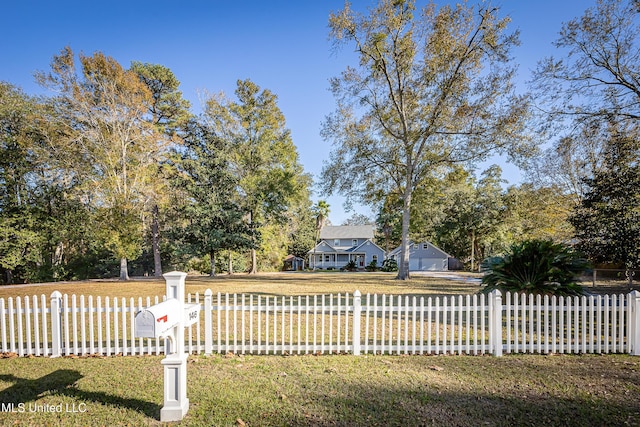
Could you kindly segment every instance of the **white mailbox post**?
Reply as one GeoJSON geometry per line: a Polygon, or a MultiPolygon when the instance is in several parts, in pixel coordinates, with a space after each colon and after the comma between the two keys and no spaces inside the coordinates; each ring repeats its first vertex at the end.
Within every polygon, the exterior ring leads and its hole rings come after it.
{"type": "Polygon", "coordinates": [[[135,317],[135,338],[166,338],[165,347],[165,358],[160,362],[164,367],[164,404],[161,410],[160,418],[161,422],[181,421],[189,409],[189,401],[186,395],[186,370],[187,354],[184,347],[184,328],[197,322],[199,315],[200,308],[199,304],[185,304],[185,279],[187,274],[183,272],[171,272],[163,275],[166,281],[166,300],[160,303],[138,312],[135,317]]]}

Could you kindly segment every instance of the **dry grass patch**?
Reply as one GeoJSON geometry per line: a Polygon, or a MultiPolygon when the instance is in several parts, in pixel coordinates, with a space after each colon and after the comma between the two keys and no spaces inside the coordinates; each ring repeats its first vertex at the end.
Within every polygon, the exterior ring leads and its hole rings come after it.
{"type": "MultiPolygon", "coordinates": [[[[187,276],[186,292],[203,294],[206,289],[211,289],[215,293],[249,293],[265,295],[319,295],[323,294],[352,293],[357,289],[364,293],[412,295],[453,295],[475,293],[480,289],[479,284],[464,280],[457,281],[415,275],[412,279],[405,281],[395,280],[395,273],[383,273],[301,272],[299,273],[278,273],[251,275],[244,274],[224,275],[213,278],[202,276],[187,276]]],[[[55,290],[68,294],[133,298],[164,295],[165,287],[165,279],[145,278],[123,282],[116,280],[94,280],[27,285],[0,286],[0,298],[43,294],[48,296],[55,290]]]]}

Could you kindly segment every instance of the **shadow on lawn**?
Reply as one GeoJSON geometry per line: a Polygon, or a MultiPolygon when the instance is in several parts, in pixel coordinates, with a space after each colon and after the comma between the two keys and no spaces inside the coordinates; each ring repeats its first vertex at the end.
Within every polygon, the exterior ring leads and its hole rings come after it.
{"type": "Polygon", "coordinates": [[[0,392],[0,402],[4,404],[15,404],[34,402],[46,395],[61,395],[84,401],[89,401],[101,404],[125,408],[140,412],[149,417],[158,419],[160,415],[160,406],[154,403],[130,398],[125,398],[115,395],[102,392],[85,391],[78,388],[76,382],[84,377],[77,370],[60,369],[37,379],[29,379],[17,377],[11,374],[7,375],[0,375],[0,380],[15,383],[0,392]]]}

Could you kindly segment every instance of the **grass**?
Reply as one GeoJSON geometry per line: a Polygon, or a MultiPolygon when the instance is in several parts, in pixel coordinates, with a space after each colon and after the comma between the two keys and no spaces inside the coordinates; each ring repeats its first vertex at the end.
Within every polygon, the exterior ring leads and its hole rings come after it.
{"type": "MultiPolygon", "coordinates": [[[[377,426],[434,425],[480,426],[485,425],[640,425],[640,359],[625,355],[605,356],[506,356],[502,358],[463,356],[367,356],[218,356],[190,356],[188,367],[188,396],[192,405],[181,426],[231,426],[243,423],[250,426],[377,426]]],[[[31,426],[60,425],[160,425],[159,415],[163,397],[161,357],[76,358],[15,358],[0,361],[0,402],[24,405],[24,412],[0,412],[0,424],[31,426]],[[36,411],[47,406],[62,408],[62,413],[36,411]]]]}
{"type": "MultiPolygon", "coordinates": [[[[455,425],[459,426],[564,425],[640,425],[640,358],[624,355],[510,355],[499,358],[484,356],[241,356],[229,355],[190,356],[188,367],[188,396],[192,405],[181,426],[283,426],[360,426],[455,425]]],[[[57,425],[162,425],[158,420],[163,400],[161,356],[129,357],[0,358],[0,425],[36,426],[57,425]]],[[[258,276],[240,275],[216,278],[189,277],[186,292],[202,292],[209,287],[216,293],[254,293],[264,295],[297,295],[353,292],[412,295],[446,295],[476,293],[480,286],[469,282],[418,277],[406,282],[396,282],[392,273],[296,273],[258,276]]],[[[39,285],[31,287],[4,286],[0,288],[0,297],[40,294],[50,295],[52,291],[99,296],[133,297],[164,294],[164,280],[146,279],[124,283],[113,281],[93,281],[39,285]]]]}
{"type": "MultiPolygon", "coordinates": [[[[314,273],[282,273],[251,275],[241,274],[211,278],[204,276],[187,276],[186,293],[202,293],[209,288],[215,293],[249,293],[265,295],[318,295],[323,294],[353,292],[357,289],[364,293],[413,295],[455,295],[479,292],[480,285],[466,280],[454,281],[422,276],[418,276],[406,281],[395,280],[395,273],[363,273],[318,272],[314,273]]],[[[69,294],[118,297],[161,296],[165,294],[165,279],[145,278],[122,282],[115,280],[91,280],[76,282],[62,282],[45,284],[0,286],[0,298],[43,294],[48,296],[55,290],[69,294]]]]}

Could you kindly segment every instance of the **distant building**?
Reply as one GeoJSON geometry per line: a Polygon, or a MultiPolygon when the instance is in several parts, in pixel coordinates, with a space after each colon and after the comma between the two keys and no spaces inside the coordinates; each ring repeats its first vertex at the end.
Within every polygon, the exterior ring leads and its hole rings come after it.
{"type": "Polygon", "coordinates": [[[297,257],[293,255],[288,255],[283,262],[283,271],[300,271],[305,269],[305,261],[303,258],[297,257]]]}
{"type": "MultiPolygon", "coordinates": [[[[458,265],[457,260],[446,253],[429,242],[416,243],[410,242],[409,267],[409,271],[445,271],[450,269],[449,265],[451,261],[453,270],[458,265]]],[[[394,259],[400,264],[400,257],[401,247],[398,247],[389,253],[388,258],[394,259]]]]}
{"type": "Polygon", "coordinates": [[[356,268],[363,269],[374,260],[379,267],[385,259],[385,251],[374,243],[374,230],[372,225],[360,225],[358,226],[327,226],[322,229],[320,233],[320,242],[308,253],[309,257],[309,267],[320,269],[339,269],[344,267],[351,261],[355,262],[356,268]]]}

